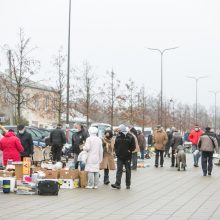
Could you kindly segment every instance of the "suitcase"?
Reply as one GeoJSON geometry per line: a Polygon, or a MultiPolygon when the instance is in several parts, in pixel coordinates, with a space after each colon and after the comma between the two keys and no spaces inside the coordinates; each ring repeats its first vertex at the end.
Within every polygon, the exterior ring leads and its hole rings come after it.
{"type": "Polygon", "coordinates": [[[42,180],[44,181],[39,181],[38,186],[38,195],[58,195],[59,189],[59,183],[57,181],[49,180],[42,180]]]}

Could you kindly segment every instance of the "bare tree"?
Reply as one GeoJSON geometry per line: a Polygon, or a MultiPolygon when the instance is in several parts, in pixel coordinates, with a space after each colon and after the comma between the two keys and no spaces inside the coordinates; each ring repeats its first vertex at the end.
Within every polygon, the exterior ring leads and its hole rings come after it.
{"type": "Polygon", "coordinates": [[[116,77],[116,73],[112,70],[111,72],[107,72],[108,77],[107,80],[106,84],[104,84],[105,89],[106,105],[106,111],[110,116],[110,121],[111,127],[112,129],[114,124],[115,110],[116,106],[118,103],[117,104],[118,98],[118,89],[120,86],[120,82],[116,77]]]}
{"type": "Polygon", "coordinates": [[[136,87],[134,81],[131,79],[129,79],[128,83],[125,84],[127,92],[126,98],[128,106],[128,120],[130,124],[134,124],[135,118],[135,113],[134,108],[136,100],[136,87]]]}
{"type": "Polygon", "coordinates": [[[29,48],[30,40],[30,38],[25,38],[25,35],[23,29],[19,29],[19,41],[15,48],[16,49],[11,50],[11,77],[10,75],[4,78],[4,84],[7,91],[10,95],[7,100],[13,104],[15,106],[16,110],[16,122],[17,124],[21,123],[22,118],[22,114],[21,111],[25,103],[28,102],[27,95],[26,97],[25,92],[26,88],[32,84],[32,81],[29,79],[35,74],[39,67],[39,61],[36,60],[30,56],[33,51],[36,48],[29,48]]]}
{"type": "Polygon", "coordinates": [[[92,105],[96,102],[95,98],[98,94],[98,91],[95,91],[95,84],[97,80],[97,78],[92,67],[88,62],[84,62],[83,66],[81,70],[78,70],[79,73],[77,77],[76,76],[77,82],[77,83],[74,89],[75,90],[74,94],[78,97],[75,101],[76,103],[76,109],[83,113],[85,116],[86,114],[86,123],[88,128],[90,122],[89,121],[92,109],[92,105]]]}
{"type": "Polygon", "coordinates": [[[63,55],[62,49],[61,47],[58,51],[58,52],[57,56],[54,57],[53,64],[56,69],[57,78],[56,83],[56,89],[58,94],[55,98],[54,96],[54,107],[56,110],[58,114],[58,123],[61,123],[61,117],[62,115],[65,111],[65,97],[64,95],[66,87],[66,76],[64,72],[64,65],[66,61],[66,57],[67,56],[63,55]]]}

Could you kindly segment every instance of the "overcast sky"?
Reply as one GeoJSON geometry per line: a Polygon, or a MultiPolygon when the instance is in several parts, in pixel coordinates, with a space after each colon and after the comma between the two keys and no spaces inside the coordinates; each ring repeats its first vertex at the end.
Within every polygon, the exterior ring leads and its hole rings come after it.
{"type": "MultiPolygon", "coordinates": [[[[215,0],[108,0],[72,0],[71,67],[82,65],[83,60],[87,60],[95,67],[97,74],[104,76],[106,70],[114,69],[120,79],[125,81],[131,77],[140,86],[144,83],[148,92],[156,94],[160,91],[160,56],[158,52],[150,51],[146,47],[163,48],[179,46],[176,50],[168,51],[164,56],[164,93],[167,98],[173,98],[191,104],[195,102],[195,82],[184,76],[191,75],[206,75],[210,78],[201,80],[199,84],[199,102],[207,106],[213,105],[214,96],[207,91],[220,89],[220,12],[220,0],[215,0]]],[[[37,79],[53,77],[51,63],[51,59],[61,45],[67,50],[68,0],[0,0],[0,45],[8,44],[14,46],[18,38],[19,27],[23,27],[26,35],[31,37],[31,44],[38,47],[34,55],[41,61],[41,68],[37,79]]],[[[0,70],[4,70],[6,66],[4,57],[1,51],[0,60],[0,70]]],[[[218,101],[220,105],[220,94],[218,101]]]]}

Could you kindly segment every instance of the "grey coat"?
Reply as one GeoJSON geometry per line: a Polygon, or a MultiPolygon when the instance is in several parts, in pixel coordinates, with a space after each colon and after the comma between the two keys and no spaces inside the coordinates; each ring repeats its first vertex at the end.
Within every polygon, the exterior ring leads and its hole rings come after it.
{"type": "Polygon", "coordinates": [[[200,137],[199,141],[198,146],[201,151],[210,152],[214,152],[214,151],[218,152],[218,143],[216,137],[211,133],[205,133],[200,137]]]}
{"type": "Polygon", "coordinates": [[[178,132],[174,132],[173,135],[173,137],[171,141],[171,148],[172,146],[173,150],[177,150],[176,149],[178,146],[183,144],[183,140],[182,135],[178,132]]]}

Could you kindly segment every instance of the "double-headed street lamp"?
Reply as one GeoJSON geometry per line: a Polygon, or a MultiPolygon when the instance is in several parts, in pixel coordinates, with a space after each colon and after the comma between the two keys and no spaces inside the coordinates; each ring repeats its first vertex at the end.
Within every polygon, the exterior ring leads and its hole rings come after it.
{"type": "Polygon", "coordinates": [[[198,119],[197,115],[198,111],[198,83],[200,79],[203,79],[208,77],[206,76],[195,77],[193,76],[187,76],[187,78],[191,78],[191,79],[195,80],[196,84],[196,107],[195,105],[196,110],[195,108],[196,123],[197,125],[198,119]]]}
{"type": "Polygon", "coordinates": [[[215,133],[217,129],[217,121],[216,123],[217,115],[217,94],[220,93],[220,91],[208,91],[213,94],[214,94],[215,100],[215,108],[214,112],[215,110],[214,121],[215,133]]]}
{"type": "Polygon", "coordinates": [[[150,50],[156,51],[160,53],[161,57],[161,88],[160,97],[161,95],[160,100],[161,98],[160,103],[161,107],[160,108],[160,122],[159,120],[158,124],[161,124],[162,127],[163,119],[163,56],[166,51],[171,50],[177,49],[179,47],[173,47],[171,48],[167,48],[163,50],[162,50],[155,48],[147,48],[150,50]]]}

